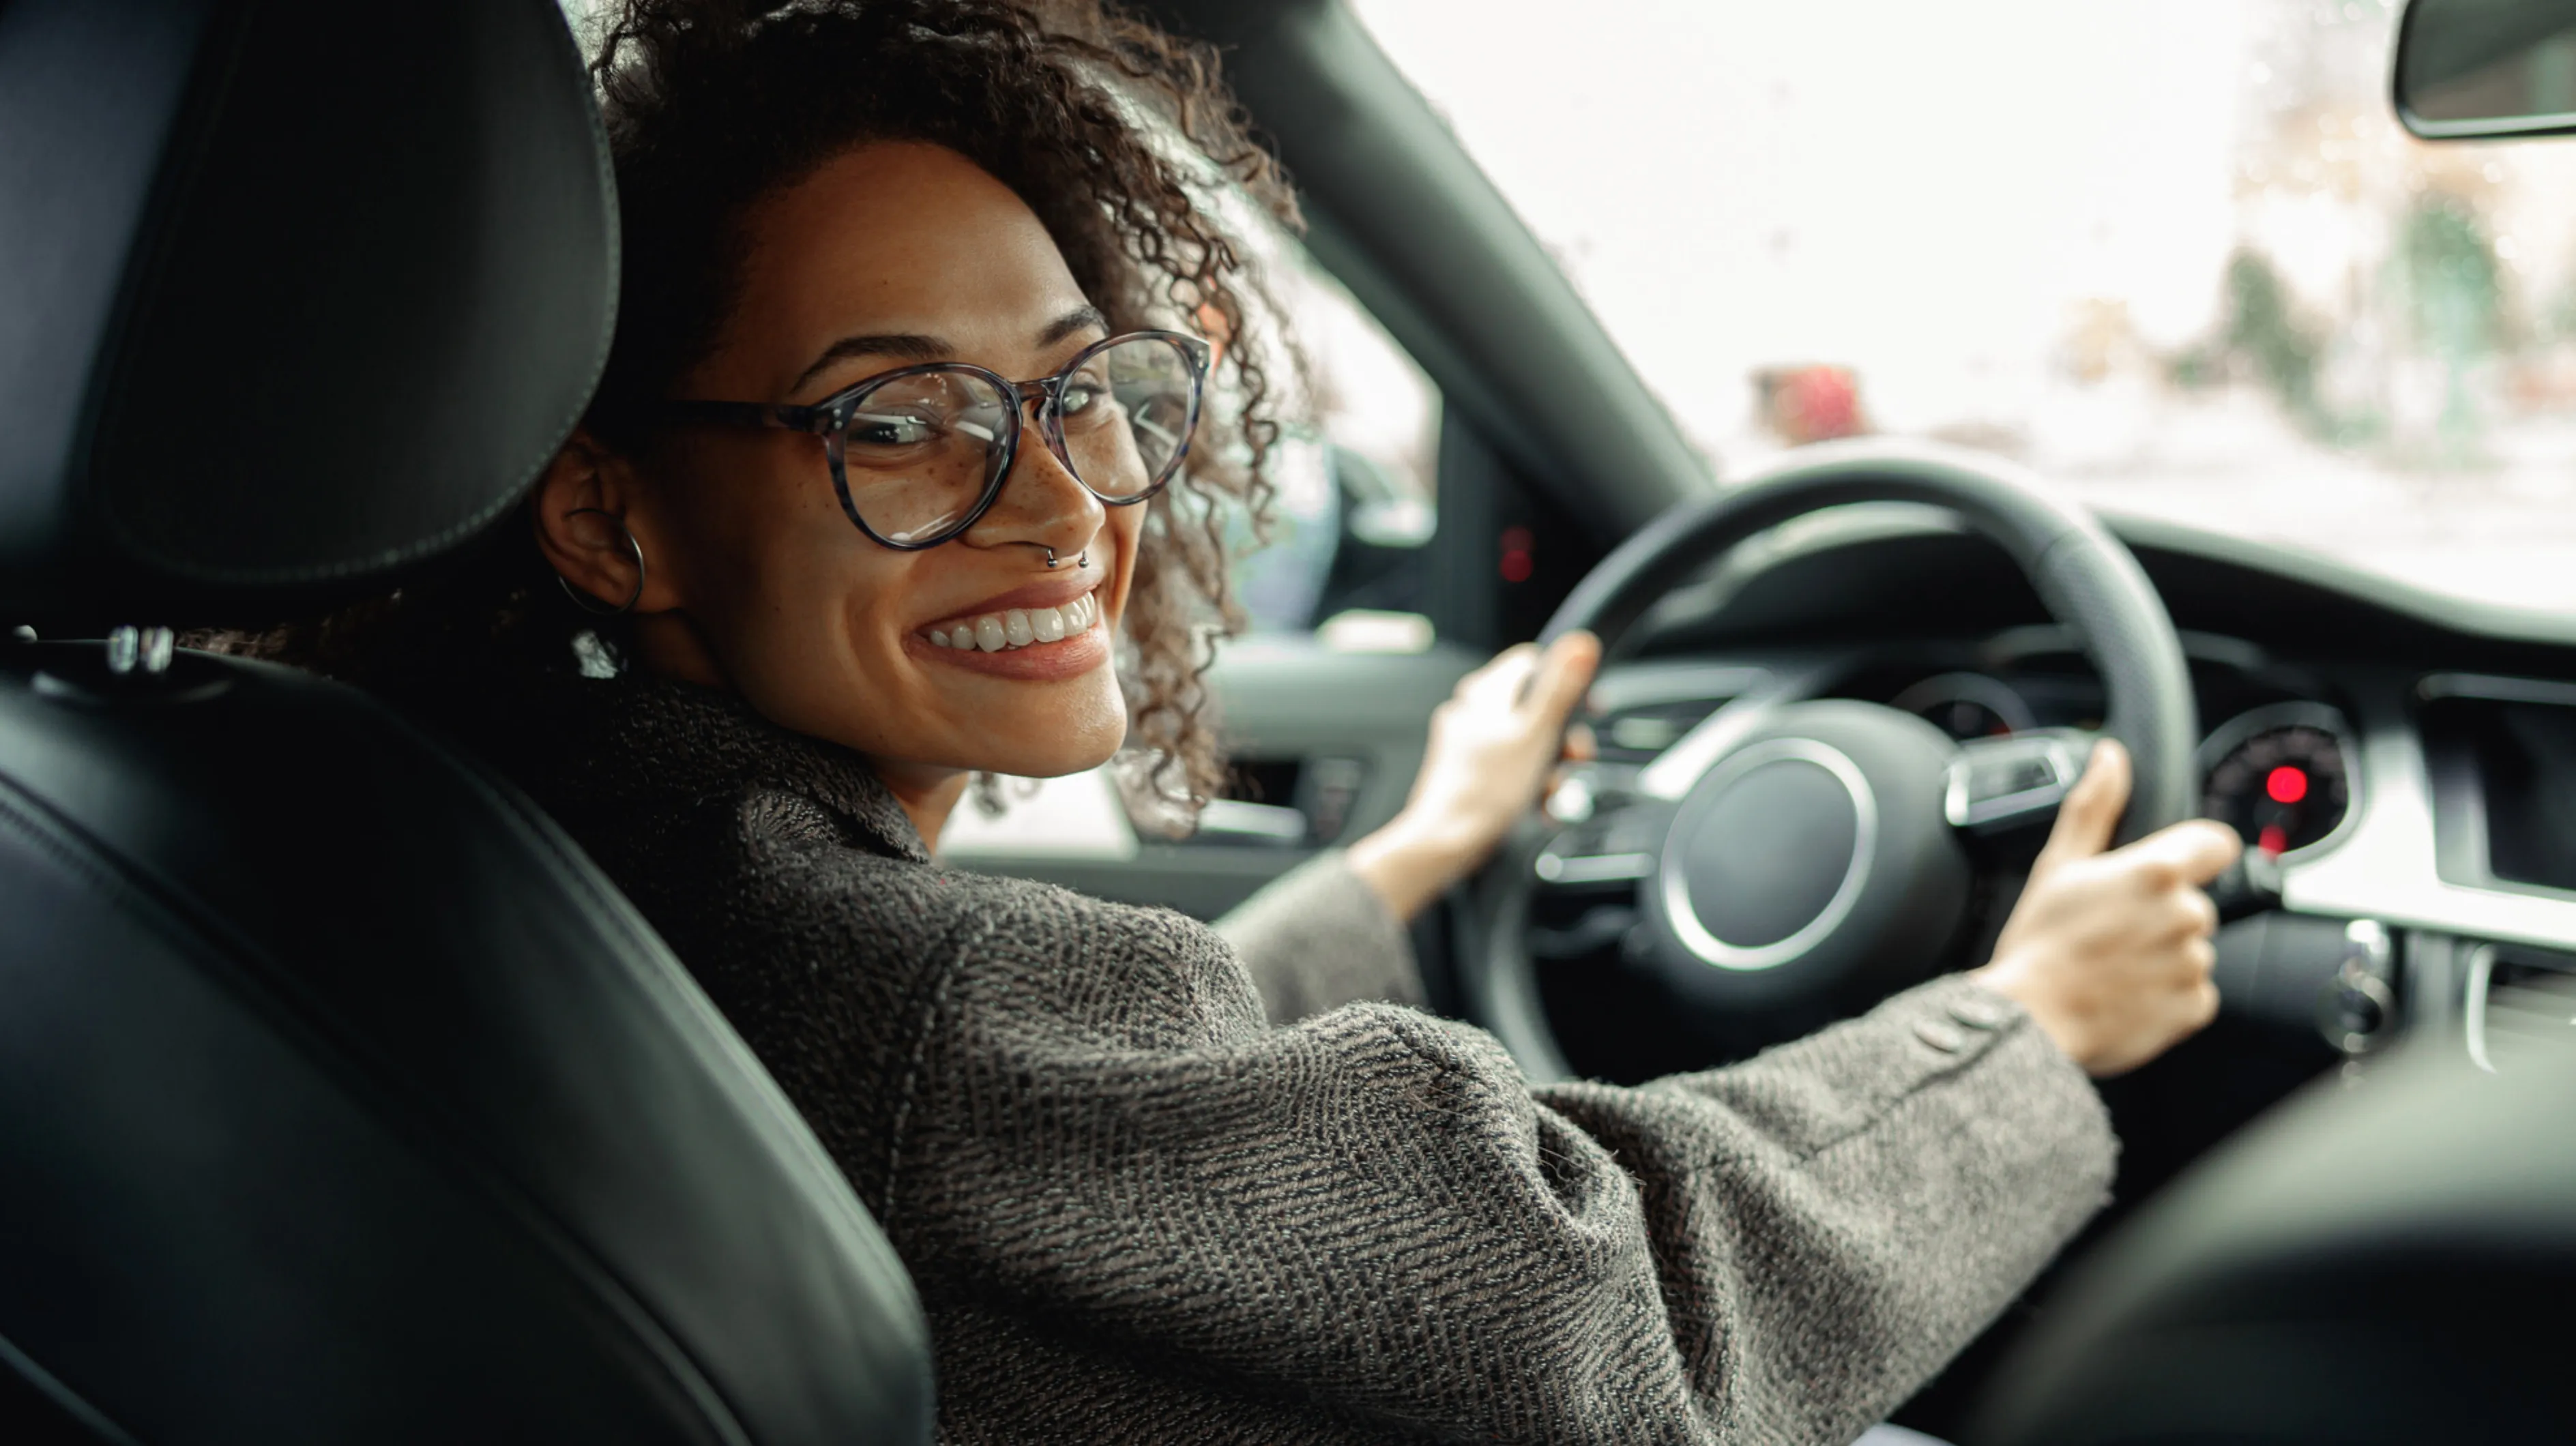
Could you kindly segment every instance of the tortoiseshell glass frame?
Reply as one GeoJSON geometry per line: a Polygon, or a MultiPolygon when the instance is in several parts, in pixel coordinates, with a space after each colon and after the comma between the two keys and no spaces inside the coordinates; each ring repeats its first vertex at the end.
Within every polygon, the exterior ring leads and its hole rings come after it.
{"type": "Polygon", "coordinates": [[[1007,482],[1024,426],[1022,416],[1029,402],[1037,402],[1040,435],[1068,472],[1106,506],[1126,506],[1150,500],[1176,475],[1189,453],[1201,411],[1214,349],[1204,339],[1173,331],[1138,330],[1111,337],[1086,348],[1050,377],[1014,382],[988,369],[968,363],[934,361],[870,376],[814,404],[805,406],[680,399],[661,403],[656,413],[672,421],[794,431],[822,436],[836,493],[847,518],[874,542],[899,550],[922,550],[948,541],[968,530],[987,512],[1007,482]],[[867,397],[890,382],[933,373],[961,373],[983,379],[1020,404],[1010,408],[1007,431],[990,450],[992,464],[980,496],[958,521],[931,538],[891,541],[867,523],[852,500],[844,462],[845,432],[867,397]],[[1143,338],[1174,344],[1190,365],[1191,390],[1188,411],[1178,444],[1157,477],[1140,493],[1122,498],[1104,494],[1081,477],[1064,442],[1060,411],[1065,384],[1086,362],[1113,347],[1143,338]]]}

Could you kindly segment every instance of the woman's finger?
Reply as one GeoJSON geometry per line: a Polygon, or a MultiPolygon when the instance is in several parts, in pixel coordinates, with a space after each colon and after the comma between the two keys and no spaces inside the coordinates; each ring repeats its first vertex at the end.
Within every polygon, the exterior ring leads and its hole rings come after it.
{"type": "Polygon", "coordinates": [[[2243,850],[2242,840],[2233,829],[2210,820],[2194,819],[2175,824],[2129,846],[2140,860],[2167,868],[2193,885],[2205,884],[2227,869],[2243,850]]]}
{"type": "Polygon", "coordinates": [[[1586,724],[1578,722],[1569,725],[1564,736],[1562,757],[1566,762],[1579,763],[1589,762],[1598,758],[1598,744],[1594,731],[1586,724]]]}
{"type": "Polygon", "coordinates": [[[1540,664],[1540,655],[1534,644],[1522,643],[1505,649],[1459,682],[1454,694],[1462,700],[1481,701],[1488,699],[1507,707],[1517,699],[1540,664]]]}
{"type": "Polygon", "coordinates": [[[2097,743],[2080,778],[2063,800],[2050,835],[2032,869],[2035,874],[2071,861],[2099,854],[2109,846],[2129,797],[2130,778],[2129,761],[2125,748],[2115,740],[2104,739],[2097,743]]]}

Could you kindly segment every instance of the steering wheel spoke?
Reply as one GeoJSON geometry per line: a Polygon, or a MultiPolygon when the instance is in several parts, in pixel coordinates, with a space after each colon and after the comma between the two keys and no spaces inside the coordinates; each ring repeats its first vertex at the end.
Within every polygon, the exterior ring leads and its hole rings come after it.
{"type": "Polygon", "coordinates": [[[1655,857],[1651,852],[1565,853],[1543,851],[1533,863],[1533,876],[1543,885],[1567,889],[1607,886],[1626,887],[1651,876],[1655,871],[1655,857]]]}
{"type": "Polygon", "coordinates": [[[1672,814],[1671,807],[1656,800],[1625,800],[1611,803],[1556,833],[1532,857],[1530,868],[1533,881],[1541,889],[1606,892],[1632,889],[1658,871],[1657,851],[1672,814]]]}
{"type": "Polygon", "coordinates": [[[1943,811],[1952,827],[1981,838],[1995,838],[2049,825],[2082,772],[2095,735],[2076,729],[2044,729],[1964,743],[1945,771],[1943,811]]]}

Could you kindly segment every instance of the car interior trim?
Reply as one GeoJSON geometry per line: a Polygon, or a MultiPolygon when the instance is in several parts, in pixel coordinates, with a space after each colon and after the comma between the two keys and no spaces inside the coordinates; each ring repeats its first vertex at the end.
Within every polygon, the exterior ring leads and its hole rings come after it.
{"type": "Polygon", "coordinates": [[[2490,1074],[2498,1073],[2489,1052],[2487,1030],[2487,1015],[2498,952],[2494,944],[2478,944],[2468,954],[2464,962],[2466,981],[2463,1008],[2463,1033],[2468,1058],[2476,1068],[2490,1074]]]}
{"type": "Polygon", "coordinates": [[[2282,861],[2283,905],[2295,912],[2334,917],[2374,917],[2396,926],[2440,930],[2481,938],[2560,948],[2576,936],[2576,899],[2529,890],[2473,888],[2439,877],[2431,786],[2419,738],[2392,701],[2385,716],[2365,716],[2354,774],[2367,774],[2372,786],[2354,799],[2347,820],[2348,834],[2331,850],[2282,861]]]}
{"type": "Polygon", "coordinates": [[[2417,685],[2417,695],[2426,701],[2453,698],[2537,704],[2576,708],[2576,683],[2481,674],[2439,673],[2426,676],[2417,685]]]}

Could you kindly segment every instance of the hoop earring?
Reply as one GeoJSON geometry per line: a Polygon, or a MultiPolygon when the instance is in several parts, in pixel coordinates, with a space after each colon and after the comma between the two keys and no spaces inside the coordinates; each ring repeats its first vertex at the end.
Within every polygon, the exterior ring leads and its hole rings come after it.
{"type": "Polygon", "coordinates": [[[622,605],[608,606],[572,584],[558,573],[557,580],[569,600],[586,612],[600,616],[615,616],[630,612],[640,598],[646,579],[646,563],[640,544],[619,516],[602,508],[585,507],[572,510],[564,514],[565,519],[585,514],[598,515],[615,524],[637,568],[637,577],[629,596],[622,605]]]}

